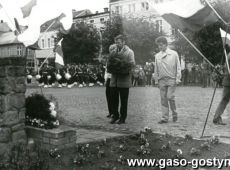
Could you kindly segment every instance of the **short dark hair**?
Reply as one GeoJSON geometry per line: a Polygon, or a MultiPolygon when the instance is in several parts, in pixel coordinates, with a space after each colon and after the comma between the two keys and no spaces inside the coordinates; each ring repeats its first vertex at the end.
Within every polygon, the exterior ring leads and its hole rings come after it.
{"type": "Polygon", "coordinates": [[[121,34],[117,35],[114,39],[115,41],[119,39],[123,41],[126,41],[126,37],[124,35],[121,34]]]}
{"type": "Polygon", "coordinates": [[[157,44],[162,43],[168,45],[168,42],[166,38],[167,37],[161,36],[157,38],[156,37],[155,43],[157,44]]]}

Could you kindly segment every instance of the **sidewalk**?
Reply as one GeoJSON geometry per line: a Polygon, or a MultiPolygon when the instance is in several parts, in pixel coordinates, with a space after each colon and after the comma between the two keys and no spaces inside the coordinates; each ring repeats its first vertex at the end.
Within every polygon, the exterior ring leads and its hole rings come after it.
{"type": "Polygon", "coordinates": [[[84,129],[82,128],[83,129],[79,129],[75,130],[77,131],[77,138],[76,142],[77,144],[84,143],[88,143],[96,141],[103,141],[103,140],[116,137],[127,136],[127,134],[121,133],[117,133],[105,131],[95,130],[84,129]]]}

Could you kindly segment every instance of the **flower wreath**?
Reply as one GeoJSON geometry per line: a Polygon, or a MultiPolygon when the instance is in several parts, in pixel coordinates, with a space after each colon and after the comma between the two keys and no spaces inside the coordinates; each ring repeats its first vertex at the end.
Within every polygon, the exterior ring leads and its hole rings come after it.
{"type": "Polygon", "coordinates": [[[117,52],[112,52],[109,56],[107,65],[107,69],[108,73],[117,74],[129,74],[132,69],[133,65],[132,63],[126,60],[126,56],[125,58],[122,54],[118,54],[117,52]]]}
{"type": "Polygon", "coordinates": [[[37,93],[33,94],[32,94],[26,98],[26,121],[26,125],[28,125],[41,128],[50,129],[54,128],[59,126],[59,122],[57,118],[57,111],[54,109],[56,108],[55,103],[57,102],[48,99],[44,96],[40,94],[35,94],[37,93]]]}

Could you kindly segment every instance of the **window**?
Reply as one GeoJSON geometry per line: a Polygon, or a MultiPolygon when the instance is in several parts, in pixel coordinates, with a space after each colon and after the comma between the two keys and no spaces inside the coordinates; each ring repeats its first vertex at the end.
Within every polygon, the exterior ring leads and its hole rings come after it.
{"type": "Polygon", "coordinates": [[[106,20],[104,18],[100,18],[100,22],[102,23],[106,20]]]}
{"type": "Polygon", "coordinates": [[[128,10],[129,14],[131,11],[131,7],[132,7],[130,3],[128,6],[128,10]]]}
{"type": "Polygon", "coordinates": [[[94,22],[94,20],[90,20],[90,23],[93,24],[94,22]]]}
{"type": "Polygon", "coordinates": [[[54,38],[51,38],[51,47],[55,47],[53,46],[55,45],[54,38]]]}
{"type": "Polygon", "coordinates": [[[162,32],[162,20],[156,20],[156,29],[158,32],[162,32]]]}
{"type": "Polygon", "coordinates": [[[17,46],[17,54],[18,56],[22,56],[22,47],[21,46],[17,46]]]}
{"type": "Polygon", "coordinates": [[[8,56],[9,56],[13,55],[11,53],[11,49],[12,48],[8,47],[8,56]]]}
{"type": "Polygon", "coordinates": [[[45,41],[46,40],[42,39],[42,48],[45,48],[45,41]]]}
{"type": "Polygon", "coordinates": [[[115,9],[115,13],[118,14],[122,14],[122,6],[116,6],[115,9]]]}
{"type": "Polygon", "coordinates": [[[132,4],[132,12],[135,12],[136,8],[135,4],[132,4]]]}
{"type": "Polygon", "coordinates": [[[143,2],[141,3],[142,9],[143,10],[149,10],[149,6],[148,2],[143,2]]]}
{"type": "Polygon", "coordinates": [[[172,28],[171,27],[172,35],[177,35],[177,29],[176,28],[172,28]]]}
{"type": "Polygon", "coordinates": [[[135,4],[129,4],[128,6],[129,10],[128,8],[129,12],[128,10],[129,13],[134,12],[135,12],[135,4]]]}
{"type": "Polygon", "coordinates": [[[48,39],[48,48],[52,47],[51,46],[51,42],[49,37],[48,39]]]}

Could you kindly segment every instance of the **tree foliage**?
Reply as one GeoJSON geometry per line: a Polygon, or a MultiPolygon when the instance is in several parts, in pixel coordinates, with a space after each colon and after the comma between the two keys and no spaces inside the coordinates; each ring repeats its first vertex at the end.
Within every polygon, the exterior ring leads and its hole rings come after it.
{"type": "Polygon", "coordinates": [[[91,25],[89,25],[83,22],[79,23],[75,23],[68,34],[63,36],[63,40],[62,44],[64,56],[64,59],[65,63],[80,63],[93,62],[96,57],[98,57],[98,55],[100,48],[100,37],[97,29],[91,25]]]}
{"type": "Polygon", "coordinates": [[[123,18],[119,16],[115,16],[117,17],[113,17],[110,21],[106,23],[106,28],[103,34],[103,51],[104,53],[108,53],[108,49],[110,45],[114,43],[114,37],[119,34],[125,34],[127,39],[126,44],[134,51],[135,55],[135,58],[137,63],[142,64],[147,61],[151,59],[152,59],[153,53],[156,51],[157,47],[154,41],[159,36],[163,34],[163,33],[157,31],[154,23],[150,22],[143,18],[123,18]]]}
{"type": "MultiPolygon", "coordinates": [[[[221,37],[219,28],[221,28],[230,32],[230,28],[226,29],[228,27],[225,25],[220,21],[217,22],[217,23],[207,26],[202,29],[198,32],[194,33],[187,33],[186,35],[203,54],[214,64],[219,64],[223,62],[222,59],[224,55],[223,50],[223,45],[221,37]]],[[[177,35],[175,43],[175,47],[176,49],[179,53],[183,53],[185,56],[187,61],[192,61],[190,62],[198,63],[202,61],[202,57],[185,41],[181,36],[177,35]]],[[[212,3],[215,9],[222,18],[227,22],[229,22],[230,18],[229,19],[230,13],[230,1],[228,0],[218,0],[214,3],[212,3]]]]}

